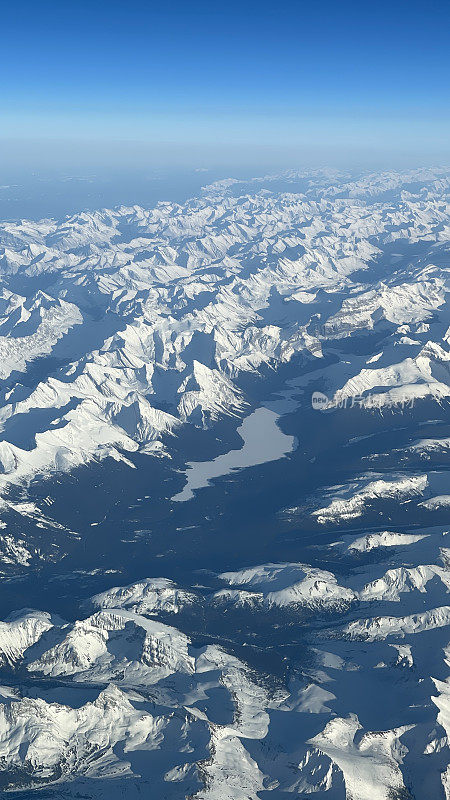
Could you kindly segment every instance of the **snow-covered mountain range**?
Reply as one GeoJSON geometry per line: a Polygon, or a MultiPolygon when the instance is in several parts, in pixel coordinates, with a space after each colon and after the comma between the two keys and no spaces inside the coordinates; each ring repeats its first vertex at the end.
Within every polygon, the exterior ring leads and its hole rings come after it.
{"type": "Polygon", "coordinates": [[[61,798],[154,797],[207,800],[279,800],[293,796],[332,800],[450,800],[450,526],[450,303],[450,171],[437,169],[357,175],[323,171],[292,172],[245,181],[220,180],[183,205],[163,201],[150,210],[136,206],[81,213],[62,220],[0,222],[0,568],[4,582],[2,601],[11,612],[0,625],[0,785],[7,791],[61,798]]]}
{"type": "Polygon", "coordinates": [[[237,184],[208,186],[203,196],[182,206],[163,202],[151,211],[136,207],[81,214],[61,221],[5,223],[0,227],[2,288],[0,334],[3,438],[1,460],[3,485],[73,468],[93,458],[122,457],[136,449],[160,454],[168,450],[167,436],[185,422],[208,426],[222,415],[243,413],[246,399],[235,377],[300,357],[313,361],[323,358],[323,348],[331,341],[373,330],[390,334],[380,353],[328,368],[335,400],[361,395],[385,404],[401,397],[448,396],[449,372],[447,294],[448,290],[449,178],[431,172],[370,178],[327,186],[322,175],[308,177],[304,194],[258,191],[259,181],[250,186],[254,193],[232,195],[237,184]],[[421,255],[401,255],[405,242],[421,255]],[[34,378],[22,383],[32,364],[34,378]],[[385,246],[391,251],[388,263],[382,258],[385,246]]]}

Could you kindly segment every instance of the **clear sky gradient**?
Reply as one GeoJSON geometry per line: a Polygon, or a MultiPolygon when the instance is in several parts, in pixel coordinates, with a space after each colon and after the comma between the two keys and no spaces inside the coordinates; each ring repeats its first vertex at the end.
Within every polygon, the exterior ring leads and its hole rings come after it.
{"type": "Polygon", "coordinates": [[[416,159],[423,163],[450,161],[450,4],[444,0],[424,2],[398,0],[325,2],[232,0],[226,3],[121,1],[20,2],[2,5],[0,136],[4,158],[71,157],[90,152],[93,157],[129,161],[145,152],[154,152],[155,159],[174,158],[195,164],[263,158],[294,163],[296,156],[333,162],[359,153],[362,159],[416,159]]]}

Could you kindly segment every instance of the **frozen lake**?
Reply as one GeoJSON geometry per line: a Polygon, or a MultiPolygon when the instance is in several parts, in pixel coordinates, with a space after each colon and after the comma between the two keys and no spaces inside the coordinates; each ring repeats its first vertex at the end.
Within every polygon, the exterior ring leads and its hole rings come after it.
{"type": "MultiPolygon", "coordinates": [[[[243,446],[239,449],[232,450],[210,461],[198,462],[189,462],[186,472],[187,482],[182,491],[173,496],[172,500],[179,502],[191,499],[195,490],[206,487],[212,479],[228,474],[232,471],[280,459],[295,448],[295,437],[283,433],[276,422],[282,415],[273,409],[279,405],[275,402],[259,408],[246,417],[237,431],[243,441],[243,446]]],[[[283,411],[287,410],[285,401],[283,411]]]]}

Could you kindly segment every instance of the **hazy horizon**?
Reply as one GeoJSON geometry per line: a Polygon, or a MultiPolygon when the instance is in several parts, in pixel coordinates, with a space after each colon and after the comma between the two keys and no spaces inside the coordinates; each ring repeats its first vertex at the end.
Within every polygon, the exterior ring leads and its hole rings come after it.
{"type": "Polygon", "coordinates": [[[436,1],[426,7],[416,2],[366,4],[325,2],[319,5],[285,2],[274,7],[254,2],[228,4],[224,9],[199,2],[158,7],[139,1],[125,11],[121,3],[71,3],[56,7],[48,0],[36,6],[28,1],[22,4],[20,20],[13,8],[4,8],[1,89],[0,167],[2,172],[60,170],[72,173],[94,169],[130,170],[134,168],[250,170],[328,165],[361,168],[401,168],[450,162],[450,105],[448,43],[449,7],[436,1]]]}

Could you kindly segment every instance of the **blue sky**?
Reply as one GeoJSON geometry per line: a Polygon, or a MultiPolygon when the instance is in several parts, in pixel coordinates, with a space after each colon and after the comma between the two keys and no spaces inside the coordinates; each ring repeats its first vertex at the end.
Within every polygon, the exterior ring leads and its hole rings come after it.
{"type": "Polygon", "coordinates": [[[196,159],[245,158],[251,153],[268,152],[282,160],[303,153],[325,160],[361,151],[362,156],[410,156],[423,162],[450,159],[450,58],[449,54],[450,6],[448,2],[330,2],[212,2],[81,2],[26,2],[2,6],[0,117],[4,152],[21,157],[28,146],[47,153],[93,151],[119,159],[132,157],[133,143],[156,153],[196,159]]]}

